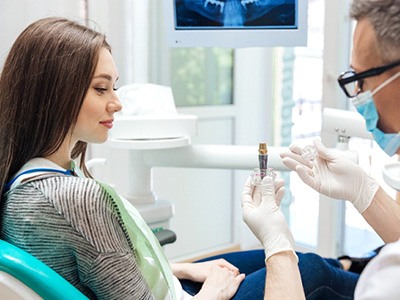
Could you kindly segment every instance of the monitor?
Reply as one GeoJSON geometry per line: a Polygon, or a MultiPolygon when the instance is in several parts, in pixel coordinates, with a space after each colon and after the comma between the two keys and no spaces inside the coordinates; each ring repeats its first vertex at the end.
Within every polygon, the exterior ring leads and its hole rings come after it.
{"type": "Polygon", "coordinates": [[[231,48],[254,47],[280,47],[307,46],[307,0],[162,0],[166,25],[166,35],[169,46],[174,47],[226,47],[231,48]]]}

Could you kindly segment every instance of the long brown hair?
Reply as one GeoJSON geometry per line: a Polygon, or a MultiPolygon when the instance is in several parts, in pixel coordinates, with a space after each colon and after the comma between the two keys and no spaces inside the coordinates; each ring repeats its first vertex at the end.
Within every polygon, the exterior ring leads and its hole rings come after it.
{"type": "MultiPolygon", "coordinates": [[[[60,146],[70,130],[75,124],[82,104],[94,73],[98,58],[100,49],[104,47],[111,50],[104,35],[78,23],[67,19],[51,17],[39,20],[28,26],[19,36],[14,43],[6,59],[0,78],[0,196],[4,191],[4,184],[31,158],[47,156],[55,152],[60,146]]],[[[88,173],[84,163],[87,144],[79,141],[72,152],[72,159],[78,158],[84,171],[88,173]]]]}

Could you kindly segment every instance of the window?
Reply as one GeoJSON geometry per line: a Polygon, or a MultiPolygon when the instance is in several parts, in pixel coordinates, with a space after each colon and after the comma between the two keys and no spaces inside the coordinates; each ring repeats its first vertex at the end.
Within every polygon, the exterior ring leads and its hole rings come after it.
{"type": "Polygon", "coordinates": [[[171,50],[171,86],[174,92],[175,101],[177,106],[197,106],[216,105],[233,104],[233,50],[218,48],[195,48],[191,49],[183,48],[171,50]]]}
{"type": "MultiPolygon", "coordinates": [[[[305,145],[312,143],[314,137],[320,135],[321,125],[322,72],[323,72],[324,4],[324,0],[310,0],[309,4],[308,35],[308,47],[276,49],[277,56],[281,61],[282,82],[281,91],[281,130],[280,135],[281,145],[286,146],[293,142],[305,145]]],[[[297,243],[309,248],[317,248],[318,238],[319,194],[304,184],[299,178],[295,172],[282,174],[287,186],[285,196],[281,206],[289,222],[292,231],[297,243]]]]}

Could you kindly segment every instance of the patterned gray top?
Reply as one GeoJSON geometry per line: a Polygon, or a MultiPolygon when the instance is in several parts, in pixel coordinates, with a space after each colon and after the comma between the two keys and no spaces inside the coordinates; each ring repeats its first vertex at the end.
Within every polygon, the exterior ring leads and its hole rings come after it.
{"type": "Polygon", "coordinates": [[[124,231],[124,227],[114,202],[95,180],[53,173],[42,175],[18,186],[7,193],[2,202],[1,238],[23,249],[36,257],[52,268],[91,299],[154,299],[148,286],[140,271],[124,231]]]}

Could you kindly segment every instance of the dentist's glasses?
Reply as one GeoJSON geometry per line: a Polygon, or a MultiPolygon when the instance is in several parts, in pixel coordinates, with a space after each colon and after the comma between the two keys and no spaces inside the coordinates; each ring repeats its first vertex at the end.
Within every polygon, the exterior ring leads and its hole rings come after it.
{"type": "Polygon", "coordinates": [[[378,67],[367,70],[357,74],[354,70],[350,70],[343,73],[338,77],[338,82],[340,86],[348,98],[352,98],[358,95],[362,90],[364,79],[370,77],[379,75],[388,70],[400,65],[400,61],[398,61],[393,63],[378,67]]]}

